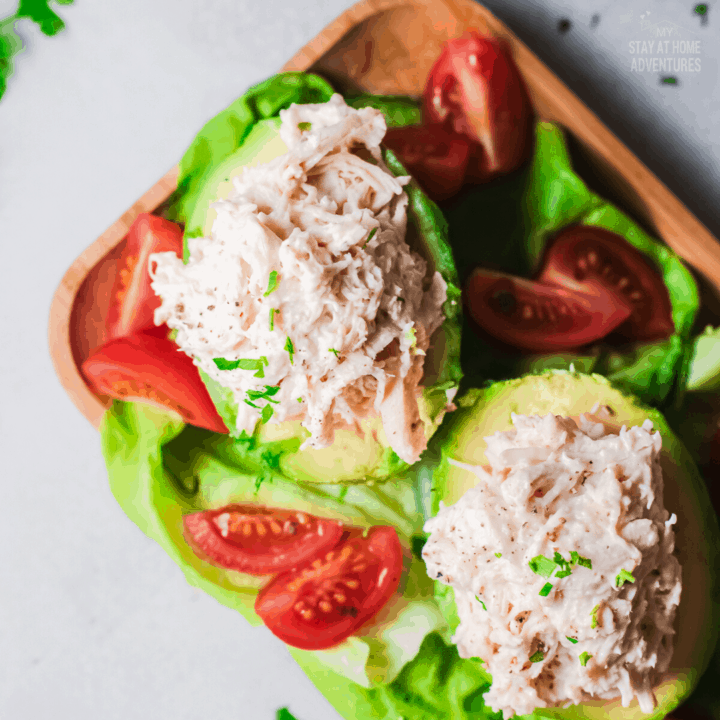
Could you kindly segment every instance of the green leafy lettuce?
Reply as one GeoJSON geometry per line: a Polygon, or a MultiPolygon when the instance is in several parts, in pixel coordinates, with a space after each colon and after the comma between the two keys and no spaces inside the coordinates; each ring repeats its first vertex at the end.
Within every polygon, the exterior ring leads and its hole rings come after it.
{"type": "Polygon", "coordinates": [[[646,257],[662,276],[670,297],[675,334],[664,342],[636,345],[620,349],[599,345],[586,352],[536,356],[490,347],[470,330],[464,335],[463,360],[468,379],[476,384],[513,377],[528,372],[552,368],[567,369],[572,363],[576,370],[604,374],[624,391],[634,393],[646,403],[659,407],[677,406],[682,397],[693,347],[690,334],[699,306],[698,290],[692,275],[673,251],[651,237],[624,213],[592,191],[575,172],[562,130],[553,124],[541,122],[536,125],[535,152],[531,163],[523,170],[491,186],[468,189],[444,208],[450,227],[450,240],[459,266],[466,275],[477,265],[529,277],[537,268],[549,239],[564,227],[575,224],[599,226],[619,234],[646,257]]]}
{"type": "Polygon", "coordinates": [[[116,401],[105,415],[101,427],[101,440],[112,492],[127,515],[146,534],[161,545],[182,570],[191,585],[199,587],[255,625],[262,624],[253,607],[260,583],[257,578],[216,567],[198,558],[183,538],[182,515],[235,503],[253,502],[273,507],[293,509],[340,520],[353,526],[393,525],[407,551],[401,590],[360,637],[355,635],[337,647],[326,651],[293,651],[298,658],[364,688],[391,681],[417,653],[424,636],[446,626],[433,597],[433,588],[420,557],[411,553],[412,538],[421,532],[424,516],[418,505],[417,484],[413,476],[373,487],[365,485],[307,484],[289,480],[278,473],[279,458],[288,450],[284,441],[260,445],[251,438],[241,441],[183,424],[175,415],[143,404],[116,401]]]}

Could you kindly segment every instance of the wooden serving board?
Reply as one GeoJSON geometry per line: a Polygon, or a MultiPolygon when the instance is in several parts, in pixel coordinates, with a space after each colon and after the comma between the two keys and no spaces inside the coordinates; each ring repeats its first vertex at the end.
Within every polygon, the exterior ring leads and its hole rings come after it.
{"type": "MultiPolygon", "coordinates": [[[[428,74],[444,43],[471,28],[507,39],[523,76],[539,117],[563,125],[593,178],[583,175],[598,191],[630,212],[645,228],[671,246],[720,293],[720,244],[687,209],[522,42],[486,9],[471,0],[362,0],[337,18],[285,65],[283,71],[313,71],[325,77],[340,91],[351,90],[382,94],[421,95],[428,74]]],[[[146,193],[79,256],[65,274],[55,294],[50,312],[49,339],[52,359],[59,379],[77,407],[97,427],[110,400],[96,395],[83,380],[79,367],[91,350],[103,342],[103,322],[119,256],[129,227],[139,213],[155,211],[170,195],[177,185],[178,167],[173,168],[146,193]]]]}

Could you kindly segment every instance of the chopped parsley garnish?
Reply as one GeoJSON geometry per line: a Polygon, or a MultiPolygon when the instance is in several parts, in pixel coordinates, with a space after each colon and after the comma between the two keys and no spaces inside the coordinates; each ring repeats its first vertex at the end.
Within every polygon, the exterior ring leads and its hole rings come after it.
{"type": "Polygon", "coordinates": [[[265,293],[264,292],[264,297],[269,296],[273,291],[277,289],[278,285],[278,272],[274,270],[271,271],[269,276],[268,287],[265,293]]]}
{"type": "Polygon", "coordinates": [[[397,300],[404,303],[406,302],[404,297],[398,296],[397,295],[397,300]]]}
{"type": "Polygon", "coordinates": [[[544,658],[544,653],[538,649],[529,659],[531,663],[541,662],[544,658]]]}
{"type": "Polygon", "coordinates": [[[266,400],[272,403],[278,403],[278,401],[270,399],[280,390],[279,386],[265,386],[265,390],[261,391],[253,390],[248,390],[246,394],[249,400],[257,401],[258,400],[266,400]]]}
{"type": "Polygon", "coordinates": [[[635,579],[631,572],[624,569],[623,568],[616,577],[616,587],[620,587],[627,582],[635,583],[635,579]]]}
{"type": "Polygon", "coordinates": [[[333,348],[329,348],[329,352],[333,353],[336,357],[337,358],[339,358],[339,351],[333,348]]]}
{"type": "Polygon", "coordinates": [[[551,576],[557,565],[554,561],[541,555],[539,555],[531,559],[528,564],[530,568],[534,573],[546,578],[551,576]]]}
{"type": "Polygon", "coordinates": [[[566,636],[566,639],[573,644],[577,644],[578,642],[578,640],[577,639],[572,637],[566,636]]]}
{"type": "Polygon", "coordinates": [[[311,129],[312,125],[312,123],[308,122],[301,122],[299,123],[298,124],[298,128],[302,131],[307,131],[311,129]]]}
{"type": "Polygon", "coordinates": [[[590,614],[591,616],[591,629],[593,629],[597,627],[597,619],[596,614],[600,606],[598,603],[592,610],[590,614]]]}
{"type": "Polygon", "coordinates": [[[580,556],[574,549],[571,553],[571,564],[579,565],[588,569],[592,569],[592,563],[590,559],[580,556]]]}
{"type": "Polygon", "coordinates": [[[494,553],[495,557],[500,558],[502,557],[502,553],[494,553]]]}
{"type": "Polygon", "coordinates": [[[552,583],[547,582],[542,588],[538,594],[544,597],[548,596],[551,591],[553,587],[552,583]]]}
{"type": "Polygon", "coordinates": [[[560,578],[569,576],[572,572],[570,565],[560,554],[560,553],[556,551],[553,559],[556,564],[560,569],[559,571],[555,573],[555,577],[560,578]]]}
{"type": "Polygon", "coordinates": [[[269,403],[262,408],[261,414],[261,418],[263,423],[267,423],[272,416],[274,411],[272,406],[269,403]]]}
{"type": "Polygon", "coordinates": [[[246,370],[256,370],[254,377],[260,378],[264,378],[263,366],[268,366],[268,361],[266,356],[262,356],[256,359],[250,358],[243,358],[231,361],[223,358],[214,358],[213,361],[218,369],[223,371],[239,369],[246,370]]]}
{"type": "Polygon", "coordinates": [[[274,331],[274,316],[277,311],[275,308],[271,308],[269,314],[269,327],[270,331],[274,331]]]}
{"type": "Polygon", "coordinates": [[[284,348],[288,352],[290,360],[291,365],[294,365],[294,358],[293,360],[294,352],[294,346],[291,340],[288,335],[284,348]]]}
{"type": "Polygon", "coordinates": [[[586,651],[579,656],[579,658],[580,662],[583,667],[587,665],[588,660],[592,658],[593,656],[586,651]]]}
{"type": "Polygon", "coordinates": [[[365,249],[369,243],[376,233],[377,231],[377,227],[372,229],[367,238],[366,242],[363,244],[362,248],[365,249]]]}
{"type": "Polygon", "coordinates": [[[303,398],[302,397],[298,397],[296,401],[300,403],[303,402],[303,398]]]}
{"type": "Polygon", "coordinates": [[[487,611],[487,607],[486,607],[484,602],[478,597],[476,595],[476,600],[480,603],[485,611],[487,611]]]}

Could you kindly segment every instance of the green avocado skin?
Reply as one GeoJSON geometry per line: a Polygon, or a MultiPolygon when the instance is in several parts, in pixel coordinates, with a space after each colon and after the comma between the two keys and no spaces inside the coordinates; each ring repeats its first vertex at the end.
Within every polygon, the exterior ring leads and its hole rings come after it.
{"type": "MultiPolygon", "coordinates": [[[[379,418],[361,421],[364,439],[349,431],[338,431],[333,446],[320,450],[298,450],[299,446],[310,434],[296,423],[258,424],[253,437],[260,443],[286,441],[295,438],[297,442],[282,453],[275,469],[284,476],[301,482],[320,483],[334,482],[351,483],[384,482],[405,472],[409,466],[387,445],[379,418]]],[[[411,226],[418,227],[414,237],[427,239],[433,244],[434,256],[428,259],[443,275],[448,283],[448,302],[443,309],[447,318],[441,331],[444,355],[440,362],[451,371],[441,372],[434,387],[425,387],[419,402],[426,436],[430,438],[442,419],[447,403],[445,390],[458,384],[460,376],[458,361],[459,355],[459,306],[454,291],[457,278],[447,240],[447,228],[441,215],[437,217],[431,211],[440,212],[418,187],[407,186],[410,202],[408,212],[411,226]]],[[[245,168],[269,162],[289,150],[279,134],[281,122],[279,116],[256,122],[239,148],[208,172],[194,204],[190,209],[183,239],[184,262],[189,258],[188,238],[209,237],[216,214],[212,206],[214,202],[227,198],[233,186],[233,178],[238,177],[245,168]]],[[[201,370],[200,374],[220,415],[234,438],[238,406],[231,392],[201,370]]],[[[404,168],[390,159],[390,168],[397,176],[406,174],[404,168]]]]}
{"type": "MultiPolygon", "coordinates": [[[[565,719],[660,720],[691,693],[709,662],[720,631],[720,529],[703,480],[692,458],[658,411],[645,406],[635,398],[618,391],[605,377],[560,370],[552,370],[493,384],[485,389],[470,389],[456,402],[458,409],[443,424],[435,440],[443,445],[442,461],[433,476],[432,512],[437,513],[440,501],[447,505],[454,504],[476,481],[475,474],[449,463],[450,459],[473,465],[485,465],[486,436],[512,428],[511,414],[576,416],[589,411],[598,403],[611,408],[613,424],[632,426],[649,419],[663,439],[664,503],[669,512],[677,515],[676,552],[682,566],[683,593],[675,622],[675,647],[671,668],[678,676],[659,689],[657,709],[646,715],[636,707],[622,708],[619,703],[589,703],[564,709],[537,709],[533,716],[565,719]]],[[[457,626],[458,620],[451,588],[437,583],[436,596],[451,627],[457,626]]]]}

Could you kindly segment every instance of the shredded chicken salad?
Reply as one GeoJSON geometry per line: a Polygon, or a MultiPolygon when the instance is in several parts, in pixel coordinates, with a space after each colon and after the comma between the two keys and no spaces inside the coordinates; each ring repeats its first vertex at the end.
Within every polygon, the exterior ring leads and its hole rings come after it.
{"type": "Polygon", "coordinates": [[[673,648],[673,622],[681,593],[681,566],[673,554],[675,518],[663,506],[663,478],[660,464],[661,438],[649,422],[612,434],[583,414],[577,424],[572,418],[513,415],[514,430],[487,437],[489,468],[462,465],[477,475],[478,483],[424,526],[430,535],[423,552],[429,575],[453,587],[460,621],[454,638],[461,657],[481,657],[494,679],[484,702],[507,717],[549,707],[619,697],[625,707],[636,697],[643,712],[651,712],[656,703],[652,690],[669,666],[673,648]]]}
{"type": "Polygon", "coordinates": [[[264,165],[244,169],[228,198],[212,205],[218,211],[210,237],[189,239],[190,258],[186,265],[172,253],[158,253],[150,257],[151,286],[163,302],[154,315],[156,324],[166,323],[177,332],[175,341],[214,381],[231,390],[239,407],[236,431],[252,433],[258,421],[300,420],[311,435],[303,446],[329,447],[338,428],[358,429],[358,422],[370,414],[380,414],[390,447],[406,462],[415,462],[427,444],[417,404],[425,351],[433,333],[442,323],[446,284],[406,242],[408,177],[395,178],[382,161],[380,147],[387,126],[381,112],[371,108],[352,110],[337,93],[325,104],[294,105],[281,113],[281,136],[289,152],[264,165]]]}

